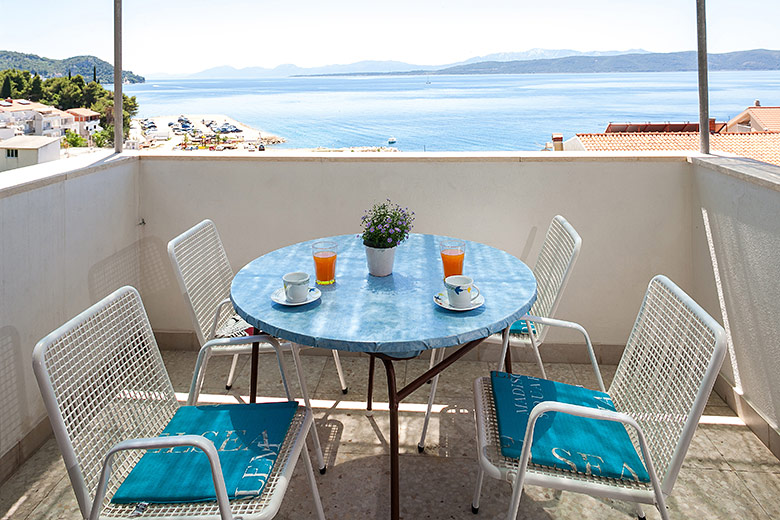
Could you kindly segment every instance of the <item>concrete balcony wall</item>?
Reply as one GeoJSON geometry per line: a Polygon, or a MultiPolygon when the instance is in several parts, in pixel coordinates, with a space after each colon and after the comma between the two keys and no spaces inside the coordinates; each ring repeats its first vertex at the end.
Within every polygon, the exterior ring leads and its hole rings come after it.
{"type": "MultiPolygon", "coordinates": [[[[145,220],[144,237],[162,244],[206,217],[215,220],[235,271],[261,254],[300,241],[323,236],[358,232],[362,211],[387,197],[416,211],[415,232],[455,236],[499,247],[532,264],[543,241],[551,218],[559,213],[565,216],[583,237],[583,248],[558,315],[583,323],[597,343],[609,346],[624,345],[649,280],[657,273],[666,273],[688,291],[692,289],[691,246],[691,167],[684,157],[577,158],[571,155],[433,155],[322,154],[318,156],[286,157],[141,156],[140,165],[140,216],[145,220]]],[[[144,295],[156,331],[190,331],[191,325],[182,300],[173,281],[159,281],[167,289],[144,295]]],[[[551,343],[582,343],[578,336],[553,330],[548,338],[551,343]]]]}
{"type": "MultiPolygon", "coordinates": [[[[0,328],[0,481],[34,450],[49,434],[45,411],[32,370],[31,351],[38,340],[112,290],[120,277],[116,271],[101,269],[107,260],[138,241],[137,212],[137,160],[130,158],[107,161],[106,154],[93,154],[84,158],[53,162],[3,173],[0,179],[0,328]]],[[[126,265],[138,271],[138,259],[134,256],[126,265]]]]}
{"type": "MultiPolygon", "coordinates": [[[[0,481],[48,435],[45,413],[31,369],[31,349],[40,338],[119,286],[130,284],[139,288],[153,324],[161,338],[192,338],[190,322],[167,258],[166,245],[170,239],[206,217],[216,222],[235,270],[261,254],[298,241],[335,234],[357,233],[360,214],[374,202],[388,197],[416,211],[415,231],[462,237],[500,247],[533,264],[552,216],[561,213],[583,236],[583,248],[558,315],[585,324],[604,356],[615,360],[628,335],[649,279],[657,273],[666,273],[723,323],[725,309],[733,339],[732,354],[723,373],[721,395],[738,386],[729,403],[742,414],[767,445],[777,444],[777,419],[780,408],[780,386],[776,382],[780,345],[780,294],[775,276],[780,270],[780,193],[776,167],[753,167],[749,161],[734,159],[692,159],[682,156],[618,156],[553,154],[258,154],[254,156],[96,154],[5,172],[0,181],[0,481]],[[711,251],[717,261],[722,291],[718,293],[711,251]],[[706,210],[712,246],[708,240],[702,209],[706,210]]],[[[578,336],[556,331],[547,338],[550,344],[580,344],[578,336]]],[[[191,340],[164,346],[194,347],[191,340]]]]}
{"type": "Polygon", "coordinates": [[[777,433],[780,416],[780,322],[778,318],[780,307],[780,168],[749,160],[748,159],[694,159],[692,175],[694,192],[691,207],[694,230],[694,297],[725,326],[730,338],[730,351],[722,371],[723,376],[735,392],[730,396],[730,388],[717,388],[766,444],[773,444],[775,453],[780,453],[780,437],[777,433]],[[718,266],[716,278],[713,264],[718,266]]]}

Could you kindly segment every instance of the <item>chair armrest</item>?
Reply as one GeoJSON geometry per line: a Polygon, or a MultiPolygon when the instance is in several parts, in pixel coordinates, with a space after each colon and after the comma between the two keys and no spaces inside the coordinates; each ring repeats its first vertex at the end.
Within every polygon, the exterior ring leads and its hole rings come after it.
{"type": "Polygon", "coordinates": [[[118,443],[109,450],[105,457],[100,478],[93,503],[90,512],[89,520],[98,520],[107,489],[112,467],[112,461],[115,454],[121,451],[140,449],[155,449],[182,446],[195,446],[205,453],[209,461],[219,509],[222,520],[233,520],[223,475],[217,451],[212,441],[199,435],[181,435],[179,436],[130,439],[118,443]]]}
{"type": "Polygon", "coordinates": [[[620,412],[593,408],[584,406],[552,401],[543,401],[534,406],[529,415],[518,471],[518,478],[523,478],[530,456],[533,440],[533,433],[535,424],[539,417],[546,413],[555,412],[588,418],[618,422],[635,429],[643,458],[656,495],[656,500],[660,499],[659,504],[663,504],[663,500],[660,483],[657,476],[642,428],[631,415],[620,412]]]}
{"type": "Polygon", "coordinates": [[[213,351],[212,355],[230,355],[234,353],[234,350],[229,350],[223,347],[233,347],[246,345],[246,348],[239,348],[237,353],[242,353],[251,352],[251,347],[253,343],[266,343],[271,345],[271,349],[265,348],[266,351],[276,350],[284,345],[286,347],[288,343],[281,344],[277,338],[266,334],[260,334],[251,336],[242,336],[226,338],[217,338],[209,341],[200,349],[202,350],[207,347],[211,348],[216,347],[220,347],[213,351]]]}
{"type": "MultiPolygon", "coordinates": [[[[267,352],[274,351],[280,361],[282,346],[276,338],[265,334],[250,336],[243,336],[231,338],[219,338],[209,341],[200,349],[194,370],[187,401],[187,405],[194,405],[197,401],[205,375],[205,367],[211,356],[234,355],[252,353],[252,343],[264,343],[270,345],[270,348],[260,348],[259,352],[267,352]]],[[[290,345],[285,342],[285,346],[290,345]]]]}
{"type": "Polygon", "coordinates": [[[231,303],[229,296],[218,303],[216,307],[212,324],[208,338],[214,338],[216,332],[216,328],[219,321],[219,317],[221,316],[222,308],[227,304],[231,303]]]}
{"type": "MultiPolygon", "coordinates": [[[[587,347],[588,353],[598,384],[599,388],[602,392],[606,391],[598,365],[590,338],[585,328],[581,325],[575,322],[567,321],[553,318],[549,318],[526,315],[518,321],[532,322],[554,327],[566,328],[578,331],[583,335],[587,347]]],[[[528,327],[530,332],[531,328],[529,323],[528,327]]]]}

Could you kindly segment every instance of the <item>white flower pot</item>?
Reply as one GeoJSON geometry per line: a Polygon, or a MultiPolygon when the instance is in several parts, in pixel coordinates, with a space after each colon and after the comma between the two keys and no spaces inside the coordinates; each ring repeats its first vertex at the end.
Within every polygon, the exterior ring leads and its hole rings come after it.
{"type": "Polygon", "coordinates": [[[365,246],[369,274],[379,277],[383,277],[392,274],[395,253],[396,247],[386,248],[374,248],[369,246],[365,246]]]}

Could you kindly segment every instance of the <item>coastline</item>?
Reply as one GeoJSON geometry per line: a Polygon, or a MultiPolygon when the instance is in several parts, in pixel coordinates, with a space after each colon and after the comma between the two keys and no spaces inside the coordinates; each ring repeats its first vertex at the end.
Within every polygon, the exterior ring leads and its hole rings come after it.
{"type": "MultiPolygon", "coordinates": [[[[256,129],[223,114],[182,114],[178,115],[157,116],[146,118],[134,118],[131,122],[130,136],[127,141],[129,149],[147,149],[165,151],[192,151],[196,150],[222,152],[244,152],[265,151],[264,148],[287,142],[286,138],[256,129]],[[185,117],[200,136],[214,136],[215,132],[206,124],[213,121],[216,126],[227,124],[242,130],[240,132],[220,133],[219,144],[213,137],[204,139],[188,135],[185,141],[185,133],[177,134],[172,130],[177,124],[180,117],[185,117]],[[147,131],[143,129],[143,121],[154,122],[156,129],[147,131]]],[[[321,147],[309,148],[285,148],[286,151],[330,152],[398,152],[398,148],[386,146],[354,146],[338,148],[321,147]]]]}
{"type": "Polygon", "coordinates": [[[226,149],[251,151],[252,148],[256,149],[260,146],[269,146],[286,142],[285,138],[252,127],[223,114],[179,114],[132,119],[128,142],[137,143],[138,148],[145,148],[165,150],[171,150],[182,149],[183,144],[187,149],[195,149],[221,151],[226,149]],[[186,118],[192,126],[194,133],[175,133],[173,129],[179,125],[178,120],[182,117],[186,118]],[[216,134],[206,123],[213,122],[215,126],[232,125],[241,131],[216,134]],[[143,130],[143,121],[153,121],[156,128],[152,130],[143,130]],[[213,136],[219,135],[219,144],[213,136]]]}

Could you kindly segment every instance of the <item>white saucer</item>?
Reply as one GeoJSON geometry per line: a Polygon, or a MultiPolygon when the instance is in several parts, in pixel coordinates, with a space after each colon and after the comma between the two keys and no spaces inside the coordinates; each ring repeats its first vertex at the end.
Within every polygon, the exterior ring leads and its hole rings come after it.
{"type": "Polygon", "coordinates": [[[485,299],[481,294],[473,301],[472,305],[467,307],[461,308],[457,308],[450,305],[447,294],[442,292],[438,292],[440,293],[435,294],[433,298],[434,302],[441,307],[448,310],[461,312],[473,310],[480,307],[485,303],[485,299]]]}
{"type": "Polygon", "coordinates": [[[308,292],[307,299],[301,302],[291,302],[287,300],[284,290],[284,288],[280,288],[273,292],[270,298],[276,303],[287,306],[298,306],[307,304],[318,300],[321,296],[321,291],[315,287],[311,287],[308,292]]]}

